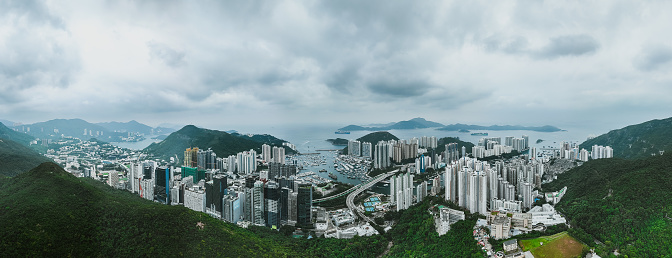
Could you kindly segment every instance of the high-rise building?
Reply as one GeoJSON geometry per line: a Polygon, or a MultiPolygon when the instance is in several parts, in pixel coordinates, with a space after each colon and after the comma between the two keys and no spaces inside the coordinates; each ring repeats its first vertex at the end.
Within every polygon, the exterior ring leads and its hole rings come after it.
{"type": "Polygon", "coordinates": [[[237,196],[228,195],[223,198],[223,214],[222,218],[226,221],[232,223],[237,223],[240,219],[241,215],[241,211],[240,198],[237,196]]]}
{"type": "Polygon", "coordinates": [[[243,152],[237,154],[237,172],[240,174],[250,174],[256,171],[257,170],[256,153],[254,150],[252,150],[243,152]]]}
{"type": "Polygon", "coordinates": [[[273,181],[269,181],[265,186],[264,191],[264,201],[265,199],[264,209],[266,226],[280,228],[280,214],[281,210],[280,199],[281,196],[280,191],[278,184],[273,181]]]}
{"type": "Polygon", "coordinates": [[[193,147],[195,148],[187,148],[184,153],[184,166],[189,167],[197,167],[198,153],[198,147],[193,147]]]}
{"type": "Polygon", "coordinates": [[[262,147],[262,160],[266,163],[268,163],[272,161],[272,150],[271,146],[267,144],[263,144],[262,147]]]}
{"type": "Polygon", "coordinates": [[[204,189],[198,186],[195,186],[185,189],[184,206],[195,211],[205,212],[206,204],[206,194],[204,189]]]}
{"type": "Polygon", "coordinates": [[[378,169],[385,168],[389,167],[391,165],[390,158],[390,144],[382,141],[377,144],[376,143],[374,154],[375,155],[374,162],[374,168],[378,169]]]}
{"type": "Polygon", "coordinates": [[[285,149],[282,147],[278,147],[274,146],[272,150],[273,152],[273,162],[283,164],[285,164],[285,149]]]}
{"type": "Polygon", "coordinates": [[[311,218],[312,202],[312,192],[313,192],[311,184],[300,184],[298,188],[297,203],[297,223],[300,225],[308,225],[312,224],[311,218]]]}
{"type": "Polygon", "coordinates": [[[361,154],[363,154],[360,156],[367,158],[372,158],[372,144],[368,142],[364,142],[360,145],[362,146],[361,154]]]}
{"type": "Polygon", "coordinates": [[[359,141],[355,140],[350,140],[348,144],[348,154],[352,156],[361,156],[361,145],[359,141]]]}

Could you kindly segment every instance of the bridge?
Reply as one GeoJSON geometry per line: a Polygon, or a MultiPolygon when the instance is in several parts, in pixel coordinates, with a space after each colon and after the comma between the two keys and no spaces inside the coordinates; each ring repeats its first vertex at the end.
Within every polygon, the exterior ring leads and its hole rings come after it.
{"type": "Polygon", "coordinates": [[[312,203],[315,204],[326,201],[338,198],[348,194],[358,189],[363,186],[367,186],[363,189],[365,190],[369,188],[375,184],[394,174],[395,171],[384,174],[379,175],[373,178],[367,182],[354,186],[347,190],[343,192],[336,195],[331,196],[313,200],[312,203]]]}
{"type": "Polygon", "coordinates": [[[359,187],[349,194],[346,200],[346,204],[350,210],[355,212],[359,217],[361,217],[370,223],[375,224],[370,218],[364,215],[364,210],[354,204],[355,197],[365,191],[372,186],[377,183],[393,175],[401,170],[406,170],[403,166],[402,168],[394,170],[385,174],[382,174],[367,182],[362,184],[358,185],[359,187]]]}

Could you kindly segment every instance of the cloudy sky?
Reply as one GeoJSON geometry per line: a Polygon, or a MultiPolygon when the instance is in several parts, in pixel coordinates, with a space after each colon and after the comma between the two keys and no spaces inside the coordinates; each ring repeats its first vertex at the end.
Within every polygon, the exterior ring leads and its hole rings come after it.
{"type": "Polygon", "coordinates": [[[263,125],[283,123],[326,123],[340,125],[390,122],[420,117],[444,123],[506,124],[571,126],[577,125],[618,127],[672,115],[672,3],[667,1],[578,1],[573,3],[549,1],[307,1],[15,1],[0,1],[0,118],[18,122],[29,123],[58,118],[81,118],[92,122],[137,120],[152,125],[163,123],[194,124],[224,129],[242,125],[263,125]]]}

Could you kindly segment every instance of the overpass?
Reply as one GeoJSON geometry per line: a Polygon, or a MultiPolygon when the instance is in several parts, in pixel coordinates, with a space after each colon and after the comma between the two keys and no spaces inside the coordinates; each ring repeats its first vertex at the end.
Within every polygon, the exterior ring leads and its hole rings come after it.
{"type": "Polygon", "coordinates": [[[393,171],[389,172],[385,174],[382,174],[369,181],[369,182],[358,185],[359,187],[349,194],[346,200],[346,204],[350,210],[355,212],[358,216],[363,218],[370,223],[375,224],[370,218],[364,215],[364,210],[354,204],[355,197],[365,191],[372,186],[377,183],[391,176],[400,171],[406,170],[404,166],[400,169],[397,169],[393,171]]]}
{"type": "Polygon", "coordinates": [[[338,198],[348,194],[358,189],[363,186],[367,186],[363,189],[365,190],[369,188],[375,184],[394,174],[397,170],[395,170],[395,171],[384,174],[379,175],[364,183],[362,183],[352,187],[349,189],[343,192],[336,195],[331,196],[313,200],[312,203],[315,204],[326,201],[338,198]]]}

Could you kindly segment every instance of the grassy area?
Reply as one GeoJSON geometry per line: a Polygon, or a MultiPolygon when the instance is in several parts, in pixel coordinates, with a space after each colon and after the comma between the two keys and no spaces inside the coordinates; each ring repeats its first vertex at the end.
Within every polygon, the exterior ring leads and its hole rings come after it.
{"type": "Polygon", "coordinates": [[[563,232],[550,236],[545,236],[537,238],[525,240],[521,240],[520,243],[524,251],[530,251],[536,257],[580,257],[587,246],[579,242],[568,234],[567,232],[563,232]]]}

